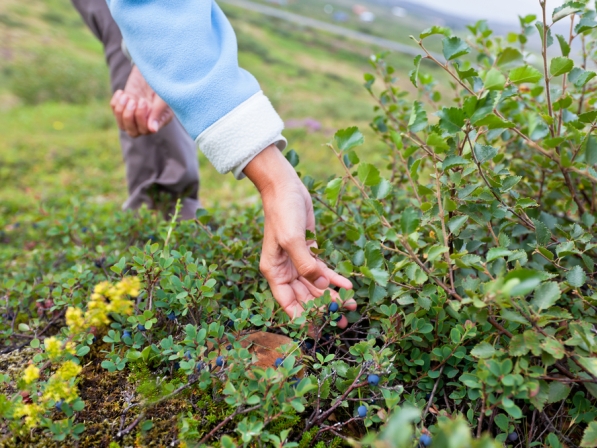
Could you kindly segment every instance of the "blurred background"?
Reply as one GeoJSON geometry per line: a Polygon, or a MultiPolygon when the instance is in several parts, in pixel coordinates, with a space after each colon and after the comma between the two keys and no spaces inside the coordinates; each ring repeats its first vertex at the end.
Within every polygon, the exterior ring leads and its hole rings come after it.
{"type": "MultiPolygon", "coordinates": [[[[285,135],[302,160],[298,170],[322,181],[339,170],[339,165],[324,145],[338,128],[356,125],[367,135],[362,159],[378,162],[384,157],[384,147],[373,138],[367,124],[373,116],[373,104],[363,86],[363,74],[369,70],[368,57],[384,48],[363,38],[347,38],[342,30],[349,30],[401,44],[402,51],[392,53],[391,60],[397,69],[401,87],[413,91],[407,76],[417,49],[409,37],[432,25],[448,25],[460,34],[465,34],[465,26],[479,19],[486,19],[502,35],[519,28],[517,15],[540,14],[539,0],[358,0],[226,0],[220,3],[237,32],[240,64],[254,74],[286,123],[285,135]],[[306,27],[304,17],[317,20],[306,27]]],[[[50,213],[53,208],[85,202],[99,204],[107,211],[118,208],[126,198],[125,176],[116,127],[109,105],[108,76],[101,45],[89,32],[68,0],[1,0],[0,8],[0,224],[14,221],[29,213],[50,213]]],[[[250,203],[259,199],[249,181],[235,181],[231,175],[220,176],[199,153],[201,165],[201,198],[205,207],[250,203]]],[[[548,4],[550,11],[561,2],[554,0],[548,4]]],[[[442,50],[438,41],[434,51],[442,50]]]]}

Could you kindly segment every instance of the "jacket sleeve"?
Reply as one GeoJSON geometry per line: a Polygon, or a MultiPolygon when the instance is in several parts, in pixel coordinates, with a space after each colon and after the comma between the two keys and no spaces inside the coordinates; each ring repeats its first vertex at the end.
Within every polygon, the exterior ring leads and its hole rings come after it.
{"type": "Polygon", "coordinates": [[[282,150],[286,145],[286,140],[282,137],[283,123],[253,76],[238,66],[236,37],[230,24],[217,4],[212,0],[107,0],[113,17],[120,28],[129,53],[143,75],[155,92],[169,104],[187,131],[217,170],[222,173],[233,171],[237,178],[242,178],[242,170],[250,160],[273,142],[282,150]]]}

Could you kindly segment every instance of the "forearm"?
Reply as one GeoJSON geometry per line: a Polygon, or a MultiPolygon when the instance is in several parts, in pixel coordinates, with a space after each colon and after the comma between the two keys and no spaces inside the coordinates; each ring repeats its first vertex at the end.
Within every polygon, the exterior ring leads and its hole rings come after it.
{"type": "Polygon", "coordinates": [[[280,151],[275,145],[270,145],[258,154],[243,170],[244,174],[248,177],[258,190],[262,196],[277,188],[289,182],[301,182],[293,168],[280,151]]]}

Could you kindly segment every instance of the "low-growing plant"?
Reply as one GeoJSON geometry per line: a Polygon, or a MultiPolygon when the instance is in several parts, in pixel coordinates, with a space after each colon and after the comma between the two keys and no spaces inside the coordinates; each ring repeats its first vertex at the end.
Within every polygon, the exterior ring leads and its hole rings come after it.
{"type": "MultiPolygon", "coordinates": [[[[263,220],[259,208],[198,213],[195,221],[166,223],[146,212],[96,217],[93,207],[77,209],[75,217],[63,212],[9,230],[10,248],[0,254],[5,275],[0,286],[4,318],[0,324],[7,351],[28,344],[35,352],[32,365],[23,365],[18,375],[3,375],[0,408],[3,438],[19,424],[44,427],[58,439],[80,437],[82,401],[75,397],[75,374],[64,383],[70,392],[44,401],[43,389],[59,371],[45,360],[57,345],[73,373],[79,361],[100,364],[110,376],[126,371],[136,390],[117,406],[119,425],[109,436],[115,445],[133,434],[153,434],[156,419],[148,418],[153,409],[180,397],[188,406],[180,411],[175,442],[191,446],[217,443],[221,446],[273,446],[488,447],[509,443],[518,446],[597,446],[597,344],[594,327],[597,298],[595,292],[597,164],[595,73],[588,68],[595,54],[596,12],[585,2],[568,2],[548,16],[546,3],[541,1],[542,17],[520,17],[521,32],[496,38],[484,21],[469,27],[471,36],[465,40],[444,27],[433,27],[414,38],[422,50],[410,77],[418,93],[417,100],[396,87],[395,71],[380,54],[372,58],[373,73],[365,75],[365,85],[378,105],[372,127],[388,147],[385,167],[363,162],[367,152],[362,134],[355,127],[339,131],[328,146],[345,173],[322,182],[303,176],[316,205],[318,247],[313,253],[353,281],[353,291],[339,290],[340,302],[355,298],[359,309],[346,315],[349,326],[340,330],[336,323],[343,312],[327,294],[305,305],[306,312],[293,322],[279,309],[258,269],[263,220]],[[257,330],[285,334],[294,341],[280,347],[272,367],[258,368],[244,340],[257,330]],[[135,299],[106,318],[115,291],[124,290],[135,299]],[[426,70],[431,62],[452,79],[449,86],[439,85],[426,70]],[[542,44],[540,64],[535,62],[528,43],[535,33],[542,44]],[[555,22],[570,20],[570,35],[553,35],[555,22]],[[442,59],[426,49],[430,39],[442,39],[442,59]],[[36,249],[24,255],[16,250],[32,237],[40,240],[36,249]],[[579,62],[569,57],[577,41],[582,51],[579,62]],[[67,418],[52,413],[57,401],[67,418]],[[40,387],[42,399],[30,397],[40,387]]],[[[297,167],[298,155],[290,150],[286,158],[297,167]]],[[[18,434],[22,444],[38,429],[18,434]]]]}

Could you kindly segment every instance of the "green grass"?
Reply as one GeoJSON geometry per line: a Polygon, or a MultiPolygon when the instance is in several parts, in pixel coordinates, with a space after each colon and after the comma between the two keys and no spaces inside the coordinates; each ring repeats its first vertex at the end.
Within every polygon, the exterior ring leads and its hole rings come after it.
{"type": "MultiPolygon", "coordinates": [[[[68,0],[35,1],[24,3],[8,0],[0,5],[0,32],[2,51],[10,57],[0,59],[0,160],[0,214],[5,223],[14,222],[42,209],[47,211],[57,207],[68,207],[73,201],[99,203],[114,210],[126,199],[125,174],[115,124],[110,114],[108,80],[101,45],[86,28],[68,0]],[[59,60],[60,64],[36,64],[40,59],[59,60]],[[69,64],[69,58],[74,68],[65,80],[65,66],[69,64]],[[70,89],[68,96],[59,93],[70,89]]],[[[240,64],[254,74],[284,119],[315,118],[322,123],[322,131],[310,133],[303,129],[288,129],[285,133],[291,147],[300,154],[302,172],[318,179],[324,179],[340,169],[332,154],[324,145],[338,128],[357,124],[369,138],[373,135],[368,129],[373,104],[362,84],[372,49],[327,35],[228,6],[224,6],[238,35],[240,64]]],[[[259,198],[249,181],[235,181],[231,175],[220,176],[201,155],[201,199],[206,207],[226,206],[232,202],[243,204],[256,202],[259,198]]],[[[366,161],[382,157],[383,145],[370,142],[362,156],[366,161]]],[[[396,55],[393,62],[404,72],[411,67],[411,58],[396,55]]]]}

